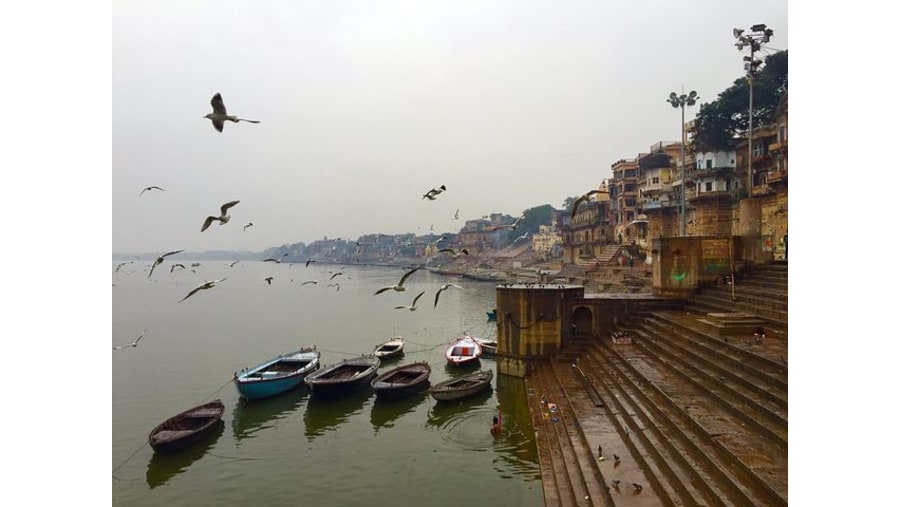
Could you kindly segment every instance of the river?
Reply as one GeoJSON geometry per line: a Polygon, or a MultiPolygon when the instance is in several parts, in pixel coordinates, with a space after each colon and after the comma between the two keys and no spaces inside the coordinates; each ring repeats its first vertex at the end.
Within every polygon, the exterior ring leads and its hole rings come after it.
{"type": "Polygon", "coordinates": [[[137,346],[112,351],[112,500],[116,506],[229,505],[315,505],[319,506],[426,505],[544,505],[539,466],[522,380],[498,374],[493,359],[482,357],[480,367],[494,369],[493,389],[474,398],[446,406],[423,394],[395,402],[378,401],[370,388],[338,401],[313,399],[304,387],[268,400],[241,401],[230,379],[235,371],[307,345],[317,345],[326,364],[371,351],[376,344],[398,335],[407,340],[405,357],[382,366],[379,371],[407,362],[426,361],[432,366],[432,384],[459,374],[445,365],[444,351],[449,342],[467,332],[477,336],[495,337],[496,324],[487,322],[486,312],[495,307],[495,283],[449,278],[419,269],[405,282],[406,291],[374,294],[378,288],[397,283],[405,271],[399,268],[260,262],[180,261],[170,256],[149,275],[149,261],[113,262],[112,346],[131,342],[146,330],[137,346]],[[192,448],[172,456],[156,455],[146,442],[149,430],[170,416],[216,397],[226,405],[223,423],[209,438],[192,448]],[[497,439],[488,431],[499,406],[503,414],[503,432],[497,439]],[[181,301],[198,283],[225,278],[215,286],[181,301]],[[449,281],[464,288],[449,287],[434,306],[436,290],[449,281]],[[408,304],[424,289],[415,311],[393,308],[408,304]]]}

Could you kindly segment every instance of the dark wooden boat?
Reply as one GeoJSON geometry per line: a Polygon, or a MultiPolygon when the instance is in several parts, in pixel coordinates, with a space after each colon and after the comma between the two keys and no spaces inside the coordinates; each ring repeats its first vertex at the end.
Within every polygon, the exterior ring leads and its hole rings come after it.
{"type": "Polygon", "coordinates": [[[313,396],[326,397],[342,396],[356,391],[369,384],[376,374],[381,362],[379,358],[373,355],[365,355],[354,358],[347,359],[333,365],[321,369],[307,376],[305,381],[313,396]]]}
{"type": "Polygon", "coordinates": [[[492,370],[481,370],[473,373],[438,383],[433,386],[430,391],[431,395],[435,400],[442,401],[453,401],[463,399],[474,395],[490,387],[493,376],[492,370]]]}
{"type": "Polygon", "coordinates": [[[218,399],[195,407],[178,414],[168,419],[157,426],[150,432],[148,439],[150,445],[156,452],[171,452],[183,449],[201,440],[211,432],[217,422],[221,421],[224,411],[224,404],[218,399]]]}
{"type": "Polygon", "coordinates": [[[379,375],[372,380],[371,385],[378,397],[385,399],[399,399],[426,390],[430,385],[429,377],[431,372],[431,366],[424,362],[416,362],[396,367],[379,375]]]}

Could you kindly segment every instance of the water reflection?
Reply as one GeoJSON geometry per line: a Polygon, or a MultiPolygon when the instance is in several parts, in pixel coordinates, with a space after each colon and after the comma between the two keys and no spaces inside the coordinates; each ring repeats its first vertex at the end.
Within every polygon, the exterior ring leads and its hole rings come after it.
{"type": "Polygon", "coordinates": [[[183,472],[192,464],[201,458],[215,443],[224,432],[225,423],[220,419],[214,426],[213,430],[204,438],[195,444],[179,452],[162,454],[154,452],[148,464],[146,475],[146,480],[151,489],[163,485],[175,476],[183,472]]]}
{"type": "MultiPolygon", "coordinates": [[[[478,409],[492,411],[494,407],[489,403],[493,396],[493,388],[487,388],[470,397],[455,401],[447,401],[435,402],[429,411],[427,420],[427,424],[435,427],[439,429],[446,429],[452,420],[458,419],[462,415],[473,412],[478,409]]],[[[490,416],[486,420],[490,423],[490,416]]],[[[488,424],[485,428],[490,428],[488,424]]]]}
{"type": "Polygon", "coordinates": [[[256,400],[248,400],[241,398],[234,408],[232,426],[237,443],[244,439],[255,437],[258,432],[274,427],[281,420],[296,412],[304,398],[308,396],[308,391],[303,386],[274,397],[256,400]]]}
{"type": "Polygon", "coordinates": [[[376,397],[371,410],[371,423],[377,432],[381,428],[389,428],[394,426],[394,421],[404,414],[413,412],[417,405],[421,403],[429,397],[427,390],[396,400],[387,400],[376,397]]]}
{"type": "Polygon", "coordinates": [[[341,424],[347,421],[350,416],[360,412],[365,401],[374,394],[370,386],[340,398],[318,398],[314,396],[309,399],[304,417],[305,427],[305,434],[310,441],[328,431],[333,431],[341,424]]]}

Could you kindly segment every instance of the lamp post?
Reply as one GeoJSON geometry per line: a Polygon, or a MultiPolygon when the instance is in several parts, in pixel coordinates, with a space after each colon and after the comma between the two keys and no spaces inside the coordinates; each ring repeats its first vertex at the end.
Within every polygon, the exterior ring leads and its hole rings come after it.
{"type": "Polygon", "coordinates": [[[680,170],[681,180],[680,213],[681,219],[681,236],[686,236],[685,193],[686,195],[685,182],[685,131],[684,110],[685,106],[694,106],[699,97],[695,91],[692,91],[688,94],[677,95],[675,92],[671,92],[667,100],[673,107],[681,109],[681,172],[680,170]]]}
{"type": "Polygon", "coordinates": [[[748,160],[748,197],[751,196],[753,184],[752,157],[753,98],[753,77],[762,61],[754,59],[755,52],[760,50],[763,43],[767,43],[774,33],[772,29],[767,28],[766,24],[756,24],[750,27],[750,33],[745,34],[743,29],[733,28],[733,35],[738,41],[735,45],[739,51],[743,51],[745,47],[749,47],[751,55],[742,57],[745,62],[744,68],[746,72],[749,86],[748,160]]]}

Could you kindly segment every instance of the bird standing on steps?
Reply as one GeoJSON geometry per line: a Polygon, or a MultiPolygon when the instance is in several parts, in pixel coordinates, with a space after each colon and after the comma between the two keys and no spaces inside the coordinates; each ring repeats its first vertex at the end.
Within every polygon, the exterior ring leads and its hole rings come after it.
{"type": "Polygon", "coordinates": [[[211,100],[211,105],[213,109],[213,112],[203,117],[211,120],[214,127],[218,132],[223,132],[224,121],[230,121],[236,123],[243,121],[251,123],[260,123],[260,121],[241,118],[233,115],[228,115],[222,98],[220,93],[216,93],[211,100]]]}
{"type": "Polygon", "coordinates": [[[223,204],[220,208],[220,216],[217,217],[213,216],[209,216],[205,219],[203,224],[201,228],[201,232],[205,231],[209,227],[213,221],[219,221],[223,225],[227,223],[230,220],[231,216],[227,214],[228,210],[232,207],[239,203],[241,201],[236,200],[223,204]]]}
{"type": "Polygon", "coordinates": [[[639,493],[641,492],[643,488],[641,484],[637,483],[633,483],[632,485],[635,489],[635,493],[639,493]]]}

